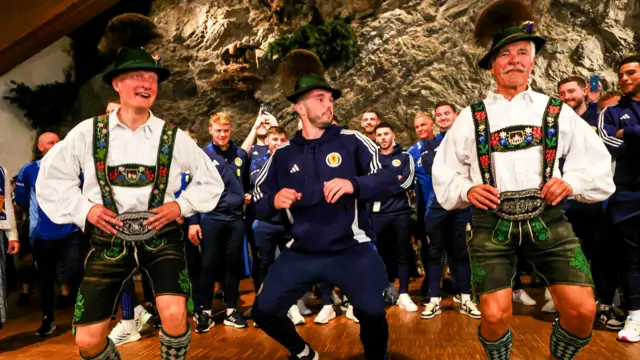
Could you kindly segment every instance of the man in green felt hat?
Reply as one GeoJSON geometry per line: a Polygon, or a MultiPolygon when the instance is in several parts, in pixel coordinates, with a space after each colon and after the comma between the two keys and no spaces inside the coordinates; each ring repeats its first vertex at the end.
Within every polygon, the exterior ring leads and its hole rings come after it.
{"type": "Polygon", "coordinates": [[[446,210],[473,207],[472,234],[468,242],[471,261],[472,287],[480,299],[481,321],[479,337],[489,359],[496,360],[510,359],[513,339],[509,328],[512,315],[512,287],[518,261],[528,261],[548,285],[561,317],[553,325],[550,342],[551,359],[572,359],[590,340],[595,313],[595,305],[590,269],[577,239],[560,206],[567,197],[583,202],[602,202],[615,191],[611,170],[611,158],[602,142],[588,125],[573,110],[558,99],[533,91],[527,84],[538,53],[546,41],[536,33],[533,10],[521,0],[499,0],[492,3],[480,14],[475,26],[475,39],[482,44],[491,43],[491,48],[478,65],[490,71],[498,86],[485,99],[463,110],[438,149],[433,166],[433,187],[438,200],[446,210]],[[559,158],[566,158],[562,173],[559,169],[559,158]],[[515,257],[519,247],[525,258],[515,257]]]}
{"type": "Polygon", "coordinates": [[[297,333],[294,325],[287,317],[288,310],[314,283],[323,282],[336,285],[347,294],[354,308],[354,315],[360,320],[361,338],[367,360],[386,360],[388,333],[383,292],[388,286],[385,268],[372,243],[375,239],[367,203],[386,200],[395,194],[407,191],[402,186],[406,181],[380,165],[377,146],[363,134],[333,125],[333,102],[341,96],[341,91],[330,86],[324,78],[324,68],[316,55],[306,50],[293,50],[279,68],[282,78],[281,86],[288,100],[294,104],[303,127],[289,142],[277,148],[263,167],[255,183],[254,199],[257,219],[267,221],[280,214],[292,238],[280,255],[270,267],[256,298],[252,311],[252,316],[261,329],[289,350],[292,359],[316,360],[320,357],[297,333]]]}
{"type": "Polygon", "coordinates": [[[168,78],[169,72],[141,47],[160,36],[151,19],[135,14],[125,14],[110,20],[99,48],[105,52],[117,51],[115,65],[102,77],[119,95],[121,105],[108,115],[94,117],[79,124],[43,158],[36,186],[38,202],[45,213],[56,223],[74,223],[90,234],[92,247],[86,261],[84,277],[78,293],[73,319],[80,356],[84,359],[112,360],[120,357],[113,340],[107,337],[111,313],[116,307],[123,284],[138,267],[146,273],[152,285],[162,323],[160,334],[161,359],[186,359],[191,336],[187,320],[186,299],[192,295],[178,218],[214,209],[224,188],[221,178],[214,165],[184,132],[153,115],[150,111],[158,93],[158,83],[168,78]],[[188,171],[194,179],[177,199],[174,194],[181,188],[181,174],[188,171]],[[84,182],[80,190],[79,175],[84,174],[84,182]]]}

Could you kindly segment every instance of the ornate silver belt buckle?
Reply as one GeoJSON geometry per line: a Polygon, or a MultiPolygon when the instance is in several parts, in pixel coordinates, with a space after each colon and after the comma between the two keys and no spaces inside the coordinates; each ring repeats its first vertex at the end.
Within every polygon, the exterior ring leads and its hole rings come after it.
{"type": "Polygon", "coordinates": [[[499,217],[509,221],[518,221],[529,220],[538,216],[543,212],[546,207],[546,200],[540,197],[541,191],[538,189],[527,189],[529,190],[502,192],[500,195],[500,203],[495,211],[496,215],[499,217]]]}
{"type": "Polygon", "coordinates": [[[153,238],[156,234],[158,230],[151,230],[143,223],[156,214],[154,213],[146,211],[141,212],[130,212],[121,214],[116,218],[123,223],[122,227],[115,227],[118,232],[116,235],[120,239],[128,241],[144,241],[153,238]]]}

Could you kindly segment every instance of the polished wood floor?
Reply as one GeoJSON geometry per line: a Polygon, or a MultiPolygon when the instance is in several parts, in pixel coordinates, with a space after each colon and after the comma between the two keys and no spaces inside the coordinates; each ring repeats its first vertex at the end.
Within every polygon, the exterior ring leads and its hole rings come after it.
{"type": "MultiPolygon", "coordinates": [[[[442,302],[443,314],[431,320],[421,320],[418,313],[407,313],[395,306],[388,309],[388,319],[390,326],[389,350],[391,359],[399,360],[410,359],[470,360],[475,359],[485,359],[476,336],[478,321],[460,314],[450,298],[442,302]]],[[[35,336],[35,331],[40,325],[40,315],[34,298],[29,309],[18,309],[0,332],[0,360],[18,359],[25,360],[79,359],[70,329],[72,309],[56,312],[57,329],[52,337],[42,338],[35,336]]],[[[215,328],[207,334],[194,334],[189,359],[286,359],[287,352],[257,328],[237,329],[223,326],[220,312],[215,328]]],[[[512,360],[534,360],[547,359],[549,336],[554,315],[544,315],[539,311],[543,304],[543,292],[539,289],[526,289],[539,304],[532,308],[515,303],[513,324],[514,346],[512,360]]],[[[348,320],[343,315],[326,325],[315,325],[312,317],[308,317],[306,325],[298,327],[298,331],[321,355],[321,359],[363,359],[359,336],[359,325],[348,320]]],[[[595,359],[608,359],[625,360],[640,359],[640,344],[624,344],[616,341],[616,334],[597,327],[590,345],[578,356],[578,360],[595,359]]],[[[159,359],[157,329],[144,334],[140,341],[123,345],[119,347],[123,359],[159,359]]],[[[244,280],[241,287],[243,291],[241,308],[244,310],[250,306],[254,297],[249,280],[244,280]]],[[[417,291],[417,283],[412,282],[411,289],[417,291]]],[[[317,303],[313,307],[316,313],[321,305],[317,303]]],[[[11,296],[10,302],[15,303],[15,296],[11,296]]]]}

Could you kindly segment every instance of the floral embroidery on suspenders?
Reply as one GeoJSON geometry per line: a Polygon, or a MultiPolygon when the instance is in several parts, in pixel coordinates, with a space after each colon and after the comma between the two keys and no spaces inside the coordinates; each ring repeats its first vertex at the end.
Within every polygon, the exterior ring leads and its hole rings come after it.
{"type": "Polygon", "coordinates": [[[558,120],[562,104],[561,100],[554,98],[550,98],[545,110],[543,118],[543,124],[542,128],[533,126],[515,126],[509,127],[490,133],[488,117],[484,102],[479,102],[471,105],[472,117],[474,122],[478,163],[482,177],[483,183],[496,186],[491,157],[492,151],[514,151],[533,146],[534,143],[543,147],[542,182],[544,185],[552,176],[555,163],[558,141],[558,120]],[[521,131],[525,138],[518,138],[517,143],[526,143],[528,134],[528,128],[531,128],[529,143],[521,148],[517,145],[512,149],[508,146],[512,145],[507,138],[510,133],[521,131]],[[541,129],[541,138],[536,140],[537,129],[541,129]],[[502,134],[503,131],[506,142],[501,142],[502,134]],[[497,145],[494,144],[497,135],[497,145]]]}
{"type": "MultiPolygon", "coordinates": [[[[169,170],[171,165],[176,136],[175,126],[165,123],[161,133],[156,166],[146,166],[134,164],[128,164],[110,167],[106,164],[108,155],[109,143],[108,116],[99,116],[94,118],[93,153],[97,181],[100,189],[104,206],[118,215],[118,212],[113,195],[112,186],[123,186],[120,177],[120,173],[124,172],[125,182],[129,176],[128,171],[134,171],[138,174],[130,174],[131,178],[136,177],[137,182],[131,185],[138,187],[153,184],[147,208],[152,209],[163,204],[169,178],[169,170]],[[115,169],[118,173],[109,173],[115,169]],[[113,183],[110,178],[116,179],[113,183]],[[140,181],[144,179],[145,185],[140,181]]],[[[111,247],[102,253],[103,258],[110,260],[118,260],[127,253],[127,248],[120,239],[114,237],[111,242],[111,247]]]]}

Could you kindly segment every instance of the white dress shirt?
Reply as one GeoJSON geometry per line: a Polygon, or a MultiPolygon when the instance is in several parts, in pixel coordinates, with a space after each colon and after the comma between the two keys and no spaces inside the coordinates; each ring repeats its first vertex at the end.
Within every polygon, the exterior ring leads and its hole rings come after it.
{"type": "MultiPolygon", "coordinates": [[[[102,204],[102,196],[96,177],[93,155],[93,118],[82,122],[69,132],[65,139],[54,146],[42,160],[36,186],[36,193],[38,204],[52,221],[59,224],[74,223],[83,229],[89,210],[96,204],[102,204]],[[85,179],[81,191],[79,177],[82,172],[85,179]]],[[[224,185],[220,175],[212,162],[190,137],[178,129],[174,146],[167,188],[164,199],[165,203],[176,200],[180,207],[182,216],[186,217],[198,212],[208,212],[214,209],[224,189],[224,185]],[[181,187],[181,174],[189,170],[193,180],[177,200],[173,194],[181,187]]],[[[106,166],[115,166],[125,164],[138,164],[152,166],[156,164],[159,143],[164,121],[156,117],[150,111],[150,119],[134,132],[119,121],[116,109],[109,117],[109,146],[106,166]]],[[[152,185],[141,187],[128,187],[112,186],[114,199],[119,213],[148,210],[149,199],[152,185]]]]}
{"type": "MultiPolygon", "coordinates": [[[[611,168],[611,156],[595,131],[568,106],[563,104],[558,121],[559,135],[553,177],[560,177],[572,187],[573,191],[571,198],[583,202],[598,202],[606,200],[615,190],[611,168]],[[562,175],[559,169],[559,160],[562,156],[566,158],[562,175]]],[[[460,114],[440,146],[434,160],[432,175],[434,191],[440,204],[447,210],[469,207],[467,194],[471,187],[483,183],[477,157],[475,131],[471,108],[467,107],[460,114]]],[[[541,146],[534,146],[524,150],[504,152],[492,152],[491,161],[498,191],[517,191],[540,187],[542,180],[542,171],[543,155],[541,146]]],[[[490,93],[484,101],[491,133],[509,126],[522,125],[543,126],[543,115],[550,97],[529,89],[516,95],[511,101],[498,94],[490,93]]]]}
{"type": "MultiPolygon", "coordinates": [[[[0,220],[0,231],[5,231],[9,241],[18,241],[18,233],[16,223],[15,215],[13,206],[12,195],[11,178],[9,178],[5,168],[0,165],[0,170],[4,178],[5,187],[4,192],[4,205],[3,203],[4,212],[6,216],[6,220],[0,220]]],[[[2,245],[2,241],[0,237],[0,246],[2,245]]],[[[0,261],[4,261],[1,258],[0,261]]]]}

